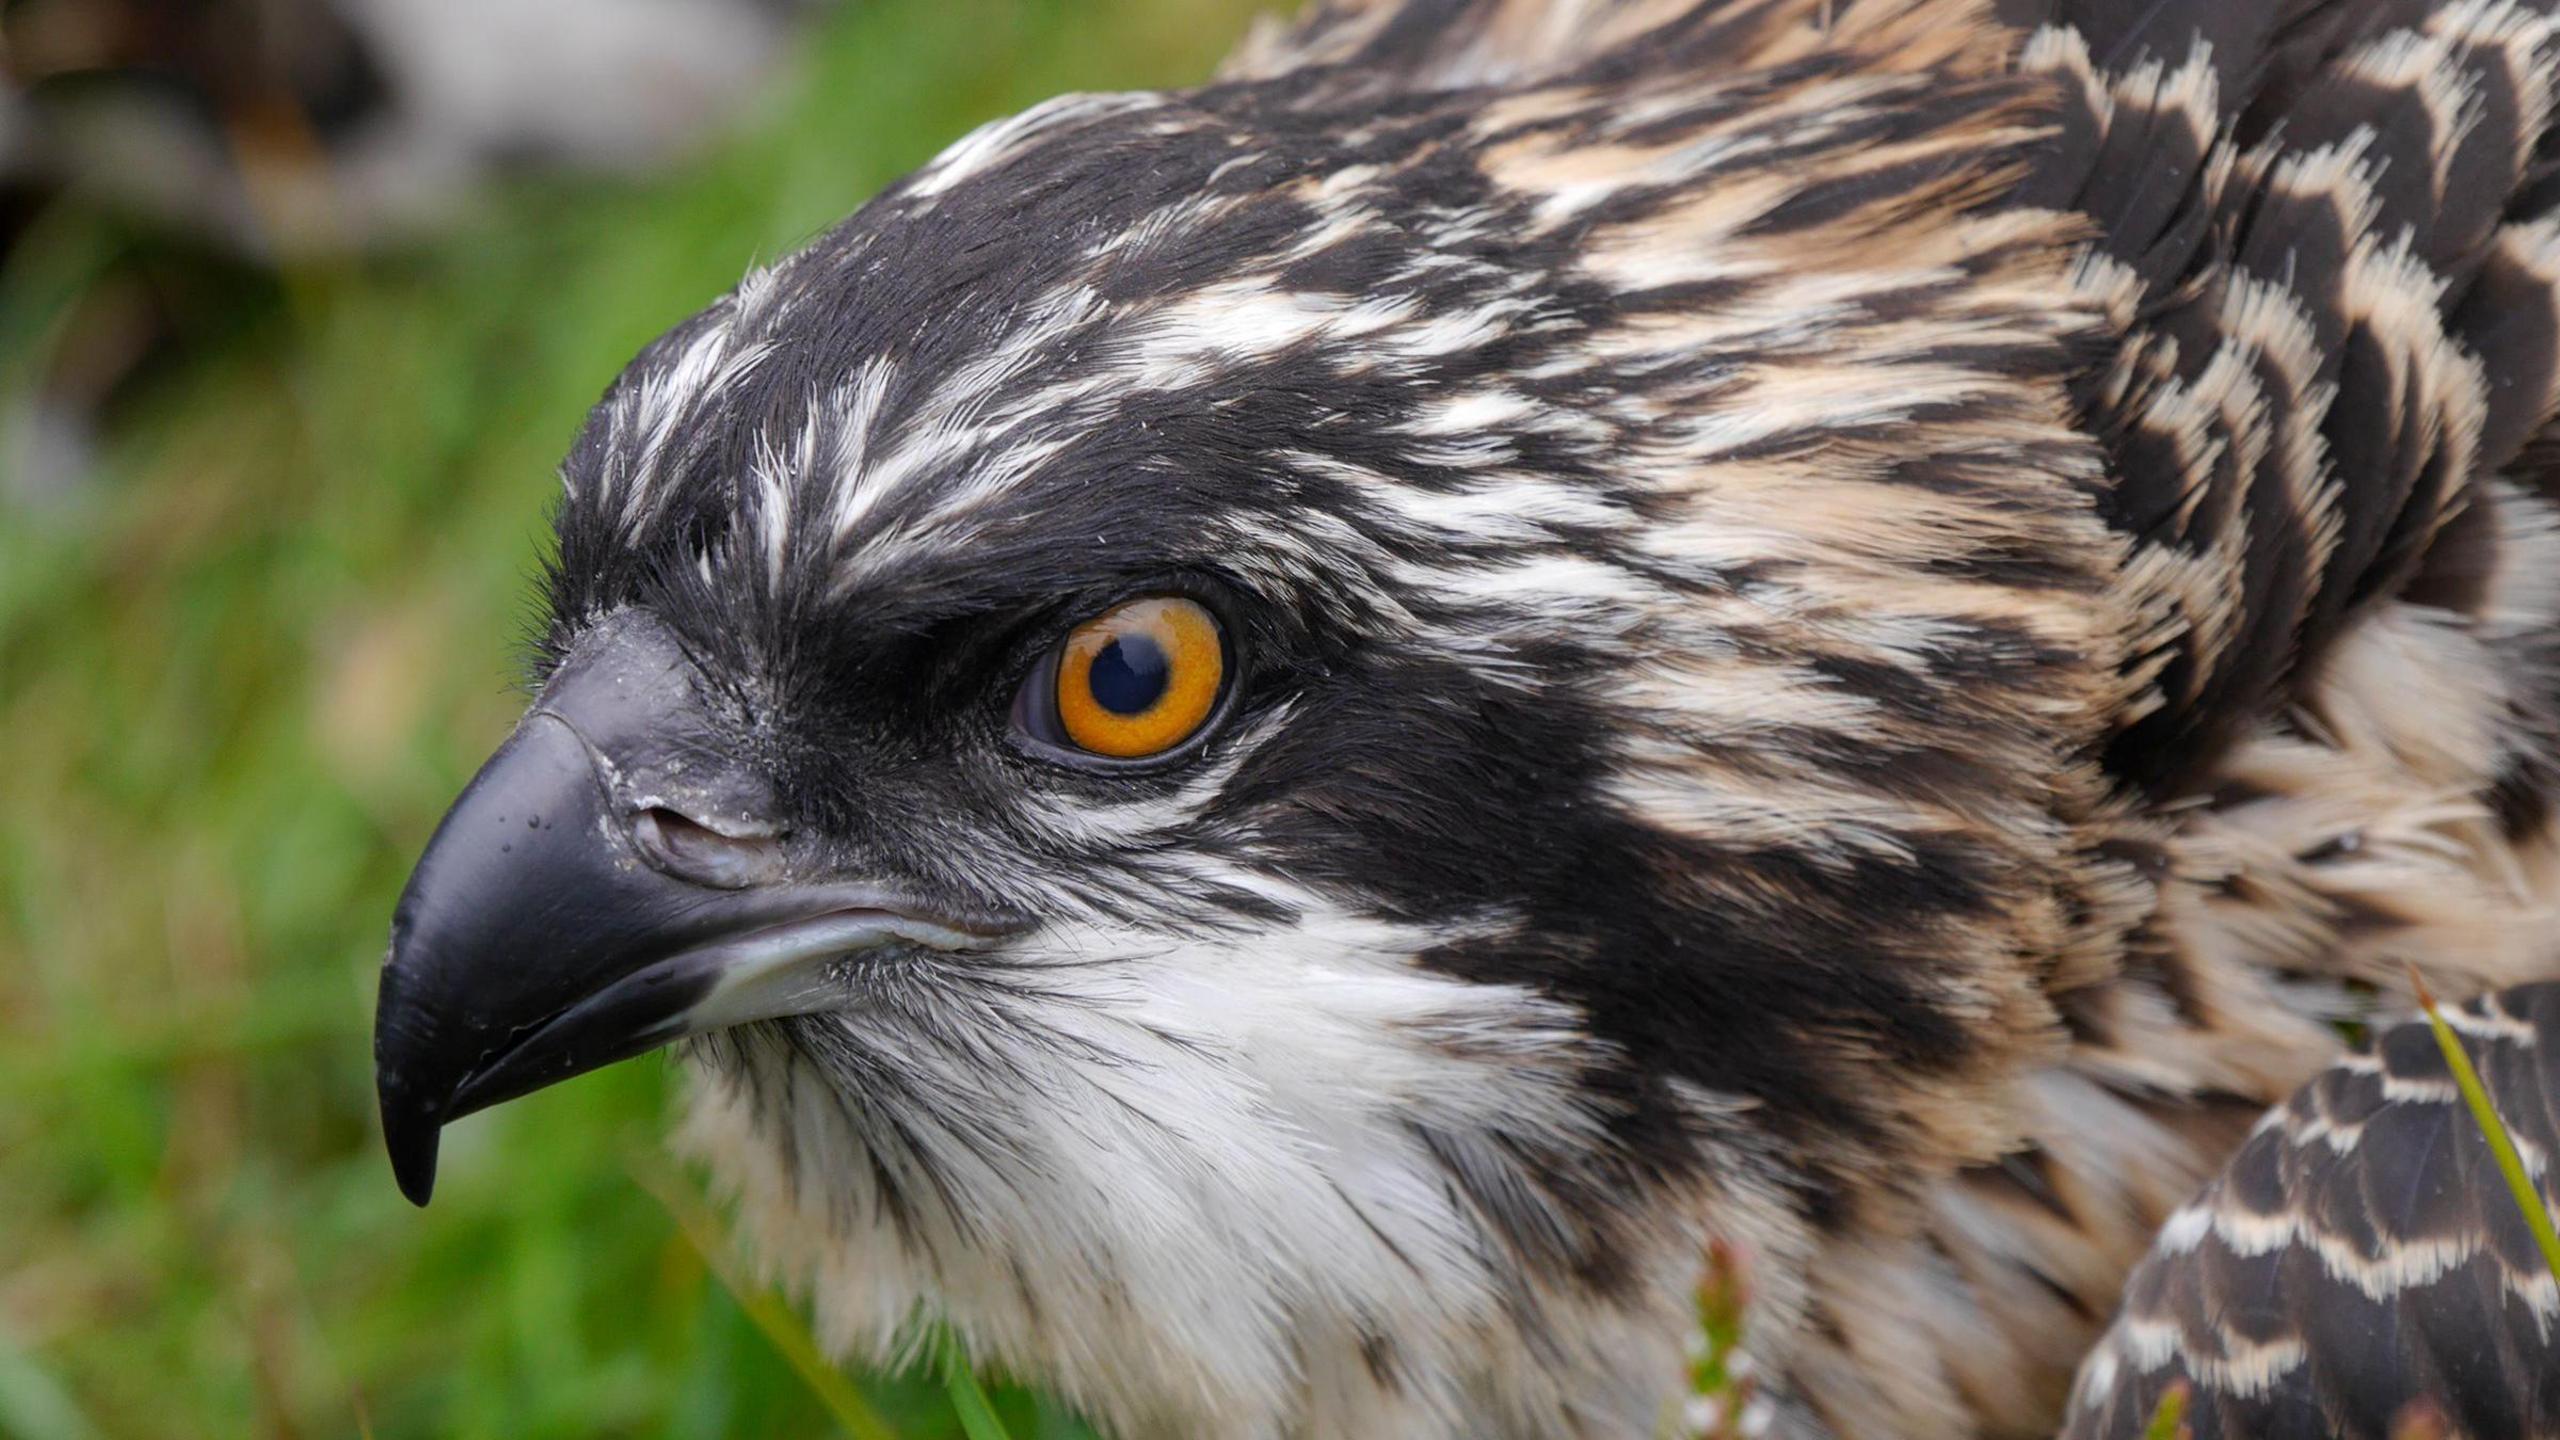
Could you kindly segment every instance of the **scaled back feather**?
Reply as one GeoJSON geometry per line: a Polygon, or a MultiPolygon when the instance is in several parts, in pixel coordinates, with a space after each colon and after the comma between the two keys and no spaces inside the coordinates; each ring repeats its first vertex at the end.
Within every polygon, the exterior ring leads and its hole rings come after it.
{"type": "MultiPolygon", "coordinates": [[[[2128,1283],[2121,1312],[2079,1372],[2063,1440],[2141,1434],[2171,1385],[2186,1385],[2185,1421],[2195,1440],[2394,1440],[2427,1421],[2440,1437],[2542,1436],[2560,1429],[2560,1287],[2427,1023],[2411,1019],[2384,1030],[2270,1111],[2207,1189],[2172,1215],[2128,1283]]],[[[2544,983],[2491,994],[2445,1013],[2504,1129],[2533,1165],[2541,1205],[2560,1205],[2560,1182],[2546,1162],[2560,1144],[2560,985],[2544,983]]]]}

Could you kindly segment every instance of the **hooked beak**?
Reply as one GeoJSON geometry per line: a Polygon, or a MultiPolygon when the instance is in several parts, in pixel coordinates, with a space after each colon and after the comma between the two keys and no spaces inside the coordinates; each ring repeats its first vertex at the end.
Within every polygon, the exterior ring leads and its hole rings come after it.
{"type": "Polygon", "coordinates": [[[380,984],[375,1033],[378,1098],[395,1177],[408,1199],[423,1206],[431,1195],[443,1123],[691,1034],[842,1003],[838,959],[897,945],[949,950],[983,945],[1010,928],[999,919],[926,904],[880,885],[796,879],[785,845],[770,827],[775,805],[763,782],[723,752],[685,656],[661,623],[632,611],[604,620],[553,677],[536,706],[466,788],[437,829],[399,900],[380,984]]]}

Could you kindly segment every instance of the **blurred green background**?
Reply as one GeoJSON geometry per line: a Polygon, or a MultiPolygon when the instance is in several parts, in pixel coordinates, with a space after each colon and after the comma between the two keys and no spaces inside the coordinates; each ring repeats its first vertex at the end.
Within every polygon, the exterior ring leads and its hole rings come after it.
{"type": "MultiPolygon", "coordinates": [[[[37,1440],[95,1436],[818,1436],[837,1426],[637,1176],[665,1123],[673,1083],[663,1060],[628,1063],[453,1127],[434,1208],[415,1212],[397,1196],[381,1153],[370,1092],[371,988],[395,891],[439,813],[520,708],[513,675],[558,458],[599,390],[644,341],[978,122],[1060,91],[1180,83],[1203,77],[1248,18],[1241,0],[855,0],[812,21],[790,65],[742,123],[649,179],[513,180],[454,227],[393,249],[268,265],[190,259],[164,234],[68,192],[25,214],[0,270],[0,389],[27,384],[90,309],[146,285],[169,333],[100,411],[96,455],[76,491],[0,507],[0,1434],[37,1440]]],[[[900,1436],[960,1433],[939,1384],[864,1378],[863,1393],[900,1436]]],[[[1082,1433],[1020,1394],[998,1395],[1015,1437],[1082,1433]]]]}

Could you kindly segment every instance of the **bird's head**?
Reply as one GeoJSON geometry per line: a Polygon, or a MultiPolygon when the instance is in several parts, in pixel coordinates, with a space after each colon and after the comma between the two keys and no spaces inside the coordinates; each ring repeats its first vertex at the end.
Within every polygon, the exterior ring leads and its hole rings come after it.
{"type": "MultiPolygon", "coordinates": [[[[682,1039],[701,1072],[698,1127],[852,1331],[885,1330],[930,1304],[1003,1352],[1073,1374],[1162,1366],[1148,1393],[1277,1394],[1340,1348],[1374,1373],[1441,1374],[1416,1351],[1501,1331],[1558,1294],[1675,1301],[1701,1233],[1663,1194],[1747,1190],[1789,1223],[1834,1223],[1852,1153],[1962,1152],[1995,1126],[1967,1099],[2041,1033],[2025,956],[2063,922],[2057,808],[2096,681],[2087,596],[2103,542],[2083,510],[1990,480],[2080,465],[2054,392],[2053,244],[1969,232],[1950,217],[2025,132],[2006,97],[1809,74],[1804,93],[1691,91],[1651,109],[1568,87],[1334,115],[1263,87],[1062,100],[987,129],[650,347],[606,395],[568,459],[537,700],[439,829],[398,908],[376,1032],[385,1123],[403,1187],[424,1201],[443,1122],[599,1065],[682,1039]],[[1825,147],[1870,158],[1866,191],[1824,190],[1825,147]]],[[[1618,1345],[1599,1324],[1519,1344],[1618,1345]]]]}

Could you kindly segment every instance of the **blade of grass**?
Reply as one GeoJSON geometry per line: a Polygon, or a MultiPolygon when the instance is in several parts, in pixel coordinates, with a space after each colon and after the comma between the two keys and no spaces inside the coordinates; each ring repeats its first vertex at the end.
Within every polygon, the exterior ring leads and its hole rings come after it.
{"type": "Polygon", "coordinates": [[[2155,1411],[2143,1432],[2143,1440],[2189,1440],[2192,1432],[2183,1419],[2191,1395],[2188,1384],[2182,1380],[2173,1384],[2164,1391],[2155,1411]]]}
{"type": "Polygon", "coordinates": [[[95,1440],[99,1433],[66,1388],[16,1345],[5,1330],[0,1330],[0,1434],[25,1437],[29,1440],[95,1440]]]}
{"type": "Polygon", "coordinates": [[[2412,964],[2409,975],[2417,998],[2472,1116],[2490,1146],[2508,1188],[2534,1236],[2551,1274],[2560,1279],[2560,1232],[2555,1232],[2552,1215],[2527,1171],[2508,1130],[2497,1113],[2461,1043],[2412,964]]]}
{"type": "Polygon", "coordinates": [[[945,1326],[937,1335],[936,1350],[943,1383],[952,1407],[968,1440],[1008,1440],[1008,1434],[978,1380],[956,1335],[945,1326]]]}
{"type": "Polygon", "coordinates": [[[1688,1440],[1725,1440],[1746,1433],[1757,1388],[1741,1341],[1750,1299],[1749,1271],[1743,1251],[1725,1240],[1711,1243],[1706,1266],[1694,1299],[1697,1324],[1690,1361],[1690,1392],[1664,1424],[1664,1433],[1688,1440]]]}
{"type": "Polygon", "coordinates": [[[844,1433],[856,1440],[898,1440],[893,1429],[862,1397],[848,1378],[827,1360],[795,1312],[770,1290],[747,1283],[735,1272],[722,1231],[710,1207],[673,1163],[652,1151],[636,1147],[627,1164],[633,1179],[666,1209],[689,1244],[766,1339],[785,1360],[844,1433]]]}

